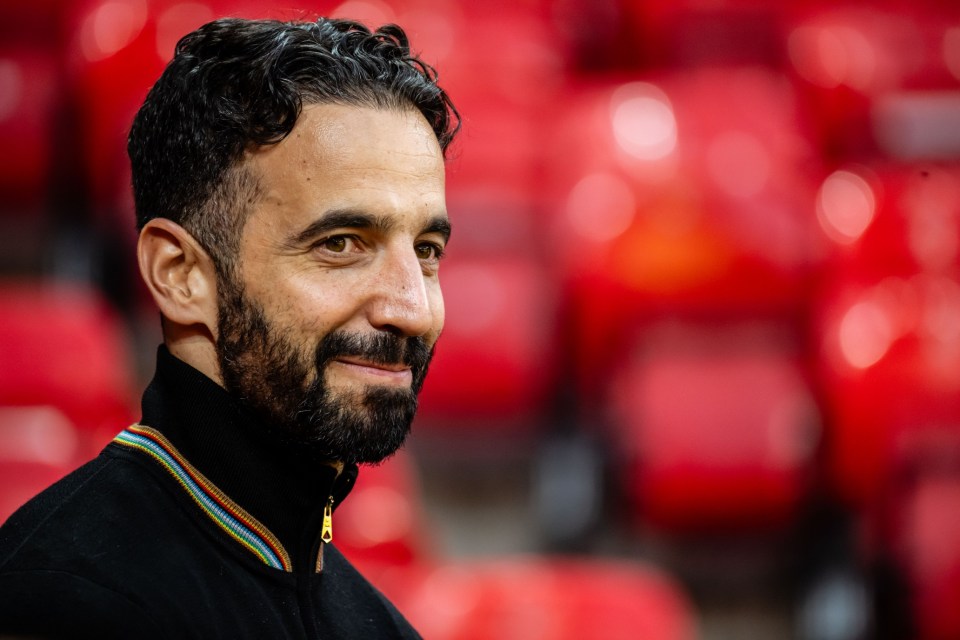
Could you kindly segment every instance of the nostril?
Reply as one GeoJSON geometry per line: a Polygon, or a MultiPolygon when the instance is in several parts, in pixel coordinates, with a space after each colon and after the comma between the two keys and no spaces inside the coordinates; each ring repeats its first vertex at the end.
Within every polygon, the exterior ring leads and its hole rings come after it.
{"type": "Polygon", "coordinates": [[[407,336],[406,332],[398,326],[394,325],[386,325],[382,327],[381,326],[381,330],[388,333],[396,337],[403,338],[407,336]]]}

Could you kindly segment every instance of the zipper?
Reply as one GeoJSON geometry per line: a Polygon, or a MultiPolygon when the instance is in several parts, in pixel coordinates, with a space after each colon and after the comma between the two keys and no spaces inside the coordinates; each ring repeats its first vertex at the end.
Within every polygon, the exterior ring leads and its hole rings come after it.
{"type": "Polygon", "coordinates": [[[332,519],[332,513],[334,502],[334,496],[329,496],[327,504],[325,505],[321,533],[321,539],[323,543],[331,543],[333,538],[332,519]]]}
{"type": "MultiPolygon", "coordinates": [[[[335,498],[332,492],[328,497],[327,501],[324,507],[320,535],[320,540],[317,546],[317,553],[314,571],[317,575],[323,571],[323,565],[325,545],[331,543],[333,539],[332,515],[335,502],[335,498]]],[[[344,469],[344,464],[338,461],[331,464],[336,469],[336,475],[334,481],[334,488],[344,469]]]]}
{"type": "Polygon", "coordinates": [[[331,494],[324,508],[319,547],[317,553],[317,559],[315,567],[315,573],[321,573],[323,568],[324,549],[326,544],[331,543],[333,538],[332,517],[333,506],[335,502],[334,498],[331,494]]]}

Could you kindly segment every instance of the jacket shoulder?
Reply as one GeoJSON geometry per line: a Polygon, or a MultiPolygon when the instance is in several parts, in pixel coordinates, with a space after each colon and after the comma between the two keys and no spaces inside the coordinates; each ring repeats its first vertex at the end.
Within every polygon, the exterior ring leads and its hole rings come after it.
{"type": "Polygon", "coordinates": [[[109,639],[132,638],[160,638],[161,625],[144,610],[124,595],[82,576],[63,571],[45,570],[6,571],[0,575],[0,635],[7,636],[39,638],[73,638],[84,637],[109,639]]]}
{"type": "Polygon", "coordinates": [[[124,468],[123,462],[103,453],[42,492],[16,511],[0,528],[0,634],[25,635],[44,638],[77,637],[156,637],[153,633],[160,628],[138,604],[116,589],[98,580],[99,576],[110,574],[108,549],[116,546],[111,524],[112,515],[123,508],[123,492],[111,489],[122,484],[137,470],[124,468]]]}

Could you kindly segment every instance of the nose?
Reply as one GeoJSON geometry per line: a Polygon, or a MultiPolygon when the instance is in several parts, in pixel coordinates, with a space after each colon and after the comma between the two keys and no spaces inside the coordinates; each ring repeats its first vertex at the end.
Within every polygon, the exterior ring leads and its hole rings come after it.
{"type": "Polygon", "coordinates": [[[408,248],[404,251],[388,251],[377,275],[376,289],[368,304],[368,320],[374,328],[407,337],[416,336],[425,336],[433,331],[436,317],[439,291],[432,297],[420,262],[412,248],[408,248]]]}

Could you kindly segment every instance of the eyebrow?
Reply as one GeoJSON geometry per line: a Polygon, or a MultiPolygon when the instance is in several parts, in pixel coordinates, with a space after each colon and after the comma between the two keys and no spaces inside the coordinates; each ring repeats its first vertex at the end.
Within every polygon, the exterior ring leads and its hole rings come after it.
{"type": "MultiPolygon", "coordinates": [[[[396,227],[396,220],[392,217],[381,215],[375,215],[362,210],[348,208],[329,210],[302,230],[291,236],[286,243],[290,246],[301,246],[313,239],[339,229],[349,228],[360,229],[372,229],[380,233],[387,233],[396,227]]],[[[429,220],[420,233],[437,233],[443,236],[445,242],[449,240],[452,229],[451,224],[446,215],[436,215],[429,220]]]]}
{"type": "Polygon", "coordinates": [[[439,215],[432,218],[422,231],[422,233],[435,233],[440,234],[443,238],[445,243],[449,241],[452,231],[452,225],[448,218],[444,215],[439,215]]]}

